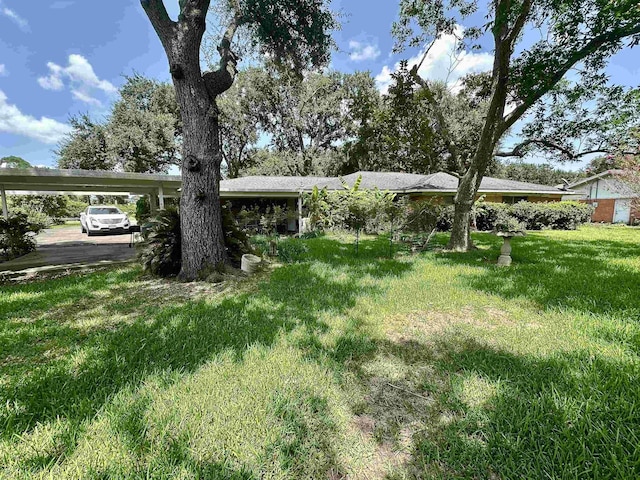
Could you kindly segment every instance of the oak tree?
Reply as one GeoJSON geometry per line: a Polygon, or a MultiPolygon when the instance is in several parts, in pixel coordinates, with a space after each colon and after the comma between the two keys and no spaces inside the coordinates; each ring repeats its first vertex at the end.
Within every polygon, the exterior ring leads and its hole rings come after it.
{"type": "Polygon", "coordinates": [[[212,0],[179,0],[180,13],[176,21],[170,17],[162,0],[141,0],[142,5],[165,50],[183,123],[182,173],[183,185],[180,199],[182,243],[182,268],[180,276],[185,279],[195,279],[205,270],[216,267],[226,260],[222,227],[219,185],[222,154],[220,142],[217,98],[233,85],[240,59],[233,49],[233,43],[239,32],[246,32],[258,49],[279,64],[300,72],[311,66],[327,64],[332,44],[330,30],[336,27],[335,19],[324,0],[217,0],[213,6],[225,13],[219,17],[228,22],[218,41],[219,63],[214,70],[203,72],[201,68],[201,47],[207,24],[207,16],[212,0]]]}
{"type": "MultiPolygon", "coordinates": [[[[483,91],[488,105],[477,145],[473,150],[470,165],[461,178],[455,200],[455,214],[449,248],[461,251],[471,248],[470,228],[471,210],[482,179],[492,161],[503,138],[510,128],[545,97],[574,67],[579,66],[578,82],[587,88],[598,80],[609,57],[627,45],[634,46],[640,41],[640,6],[636,0],[605,1],[601,0],[548,0],[540,2],[529,0],[490,0],[482,12],[478,12],[479,0],[400,0],[400,18],[394,26],[394,33],[398,41],[398,47],[430,45],[442,35],[458,33],[460,19],[482,18],[482,23],[465,29],[460,41],[460,47],[478,48],[484,39],[491,43],[494,57],[483,91]],[[539,40],[531,42],[531,36],[524,35],[535,30],[541,32],[539,40]]],[[[419,63],[412,70],[416,80],[425,90],[430,91],[429,82],[419,76],[419,63]]],[[[448,154],[454,157],[459,154],[457,145],[446,133],[448,154]]],[[[430,49],[426,48],[425,59],[430,49]]]]}

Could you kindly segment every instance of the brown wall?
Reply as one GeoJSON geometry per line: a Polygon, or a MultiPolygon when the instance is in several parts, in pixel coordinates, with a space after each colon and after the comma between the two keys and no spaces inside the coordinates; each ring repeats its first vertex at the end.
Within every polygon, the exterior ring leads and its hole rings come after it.
{"type": "Polygon", "coordinates": [[[602,199],[598,200],[585,200],[581,202],[590,204],[597,203],[598,205],[595,210],[592,216],[592,222],[600,222],[611,223],[613,220],[615,208],[615,199],[602,199]]]}
{"type": "Polygon", "coordinates": [[[639,199],[635,199],[632,201],[631,212],[631,221],[632,225],[635,222],[640,222],[640,197],[639,199]]]}
{"type": "Polygon", "coordinates": [[[561,201],[561,197],[541,196],[529,196],[527,201],[534,203],[556,202],[557,202],[561,201]]]}

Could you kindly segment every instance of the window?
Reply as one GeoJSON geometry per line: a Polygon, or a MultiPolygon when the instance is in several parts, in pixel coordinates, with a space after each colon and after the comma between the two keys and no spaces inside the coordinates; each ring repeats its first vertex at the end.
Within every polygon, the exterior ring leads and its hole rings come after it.
{"type": "Polygon", "coordinates": [[[117,208],[113,207],[92,207],[91,209],[90,207],[88,214],[95,215],[115,215],[123,213],[117,208]]]}
{"type": "Polygon", "coordinates": [[[503,203],[511,204],[515,204],[522,201],[527,201],[529,197],[525,196],[503,196],[503,203]]]}

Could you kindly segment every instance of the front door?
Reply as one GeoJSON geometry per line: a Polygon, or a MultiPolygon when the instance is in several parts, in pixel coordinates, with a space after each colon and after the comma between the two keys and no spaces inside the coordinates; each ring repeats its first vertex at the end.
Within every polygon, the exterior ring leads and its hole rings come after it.
{"type": "Polygon", "coordinates": [[[613,222],[616,223],[623,223],[628,224],[630,220],[631,205],[631,201],[628,199],[615,199],[615,206],[613,222]]]}

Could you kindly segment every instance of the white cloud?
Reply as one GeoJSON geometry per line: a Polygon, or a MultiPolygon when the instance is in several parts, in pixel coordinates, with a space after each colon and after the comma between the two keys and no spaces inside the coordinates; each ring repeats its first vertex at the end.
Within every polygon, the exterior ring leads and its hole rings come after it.
{"type": "MultiPolygon", "coordinates": [[[[450,88],[454,90],[460,86],[459,80],[467,74],[482,72],[491,69],[493,62],[493,55],[485,52],[479,53],[465,51],[457,52],[457,46],[458,40],[462,35],[464,28],[458,25],[454,34],[444,35],[437,39],[431,47],[424,62],[419,69],[419,73],[422,78],[447,82],[450,88]]],[[[385,65],[381,71],[375,78],[378,88],[386,93],[392,81],[391,74],[399,68],[399,63],[396,63],[393,69],[385,65]]],[[[411,68],[420,62],[426,50],[426,48],[417,55],[408,60],[408,67],[411,68]]]]}
{"type": "Polygon", "coordinates": [[[0,13],[10,19],[20,27],[23,31],[28,31],[29,27],[28,22],[13,10],[5,6],[2,6],[2,2],[0,0],[0,13]]]}
{"type": "Polygon", "coordinates": [[[4,92],[0,90],[0,131],[13,134],[25,136],[47,144],[54,144],[60,141],[70,130],[69,125],[64,124],[53,119],[42,117],[38,119],[32,116],[22,113],[17,106],[8,103],[8,99],[4,92]]]}
{"type": "Polygon", "coordinates": [[[364,61],[369,60],[374,60],[379,57],[381,52],[377,46],[353,40],[349,41],[349,47],[352,52],[350,55],[350,59],[356,62],[364,61]]]}
{"type": "Polygon", "coordinates": [[[4,76],[8,74],[7,73],[6,66],[4,64],[0,64],[0,76],[4,76]]]}
{"type": "Polygon", "coordinates": [[[73,98],[74,98],[83,102],[84,103],[92,104],[97,106],[101,106],[101,102],[97,99],[93,97],[86,93],[79,90],[73,90],[71,91],[73,98]]]}
{"type": "Polygon", "coordinates": [[[96,74],[92,66],[86,58],[80,55],[73,54],[68,57],[68,65],[63,67],[52,62],[47,63],[50,75],[38,78],[38,82],[42,88],[49,90],[62,90],[65,85],[65,79],[70,84],[73,97],[86,103],[95,104],[101,103],[90,94],[93,90],[99,90],[108,94],[116,93],[117,89],[113,84],[106,80],[101,80],[96,74]]]}

